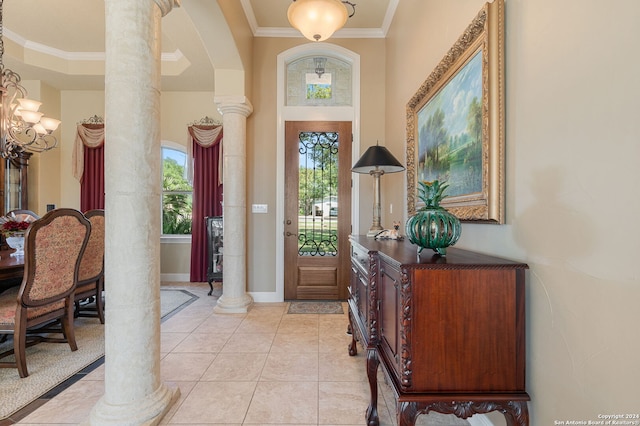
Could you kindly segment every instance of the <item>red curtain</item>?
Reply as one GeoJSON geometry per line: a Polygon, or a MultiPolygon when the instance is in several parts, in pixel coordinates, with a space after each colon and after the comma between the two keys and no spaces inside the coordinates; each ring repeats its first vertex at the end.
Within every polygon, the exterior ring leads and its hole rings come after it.
{"type": "Polygon", "coordinates": [[[222,206],[223,186],[221,182],[221,175],[220,165],[222,130],[212,145],[208,147],[204,147],[194,139],[192,143],[193,155],[193,201],[192,224],[192,240],[190,278],[190,282],[207,282],[208,251],[205,218],[209,216],[222,216],[222,206]]]}
{"type": "Polygon", "coordinates": [[[104,126],[100,117],[95,116],[77,125],[77,131],[72,161],[72,170],[74,177],[80,182],[80,208],[83,213],[94,209],[104,209],[105,205],[104,171],[104,126]]]}
{"type": "Polygon", "coordinates": [[[104,143],[98,147],[92,148],[84,146],[83,156],[84,162],[84,170],[81,181],[81,198],[80,203],[81,211],[84,212],[95,209],[104,209],[105,205],[104,176],[104,143]]]}

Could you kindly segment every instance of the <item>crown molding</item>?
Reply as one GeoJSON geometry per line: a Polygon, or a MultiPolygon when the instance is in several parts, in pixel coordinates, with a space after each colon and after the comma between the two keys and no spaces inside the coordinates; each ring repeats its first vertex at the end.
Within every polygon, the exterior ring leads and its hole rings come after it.
{"type": "MultiPolygon", "coordinates": [[[[3,30],[4,36],[24,49],[39,53],[66,61],[105,61],[105,52],[70,52],[59,49],[40,43],[31,41],[12,31],[10,29],[4,28],[3,30]]],[[[183,60],[184,54],[177,48],[174,52],[163,52],[160,59],[164,62],[177,62],[183,60]]]]}

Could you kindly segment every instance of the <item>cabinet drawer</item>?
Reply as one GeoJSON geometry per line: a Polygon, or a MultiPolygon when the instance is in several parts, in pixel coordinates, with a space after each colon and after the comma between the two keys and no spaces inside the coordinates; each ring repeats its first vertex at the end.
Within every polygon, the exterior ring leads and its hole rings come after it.
{"type": "Polygon", "coordinates": [[[351,302],[354,309],[358,327],[360,328],[361,334],[364,340],[362,343],[366,346],[370,343],[372,338],[370,327],[371,328],[369,307],[370,301],[370,277],[369,273],[370,267],[370,259],[368,250],[364,249],[360,246],[356,245],[351,245],[351,277],[349,290],[351,302]]]}
{"type": "Polygon", "coordinates": [[[351,256],[352,264],[356,266],[361,274],[366,277],[370,276],[369,275],[369,258],[368,251],[358,246],[351,245],[351,256]]]}
{"type": "Polygon", "coordinates": [[[388,359],[393,361],[391,364],[398,378],[401,370],[400,363],[400,348],[401,344],[400,337],[401,316],[400,299],[400,272],[398,267],[386,262],[382,262],[380,267],[379,294],[380,301],[379,308],[380,336],[381,349],[386,353],[388,359]]]}

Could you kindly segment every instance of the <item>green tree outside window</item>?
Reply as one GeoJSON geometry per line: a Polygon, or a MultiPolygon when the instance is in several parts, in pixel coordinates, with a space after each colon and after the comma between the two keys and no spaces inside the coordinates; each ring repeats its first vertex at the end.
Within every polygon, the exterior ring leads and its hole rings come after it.
{"type": "Polygon", "coordinates": [[[193,189],[185,177],[186,154],[177,150],[163,147],[163,199],[162,222],[163,234],[170,234],[187,235],[191,234],[192,224],[192,195],[193,189]]]}

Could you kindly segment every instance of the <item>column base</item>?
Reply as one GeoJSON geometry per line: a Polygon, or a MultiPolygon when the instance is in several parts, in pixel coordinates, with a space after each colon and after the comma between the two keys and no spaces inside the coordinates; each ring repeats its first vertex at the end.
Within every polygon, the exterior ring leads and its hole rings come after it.
{"type": "Polygon", "coordinates": [[[153,426],[158,425],[164,416],[178,399],[180,395],[180,388],[169,388],[164,383],[157,390],[142,401],[137,400],[125,405],[113,405],[106,402],[104,397],[99,400],[97,404],[93,407],[88,420],[82,423],[83,426],[110,425],[127,426],[153,426]]]}
{"type": "Polygon", "coordinates": [[[248,311],[248,307],[254,302],[251,296],[245,293],[245,294],[239,297],[228,297],[223,294],[218,300],[216,306],[212,309],[216,313],[245,313],[248,311]]]}

